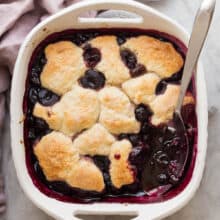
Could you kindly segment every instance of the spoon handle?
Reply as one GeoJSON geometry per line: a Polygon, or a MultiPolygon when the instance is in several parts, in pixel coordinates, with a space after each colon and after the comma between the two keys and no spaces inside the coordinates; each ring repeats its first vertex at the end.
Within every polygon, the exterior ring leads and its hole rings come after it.
{"type": "Polygon", "coordinates": [[[204,44],[212,19],[215,7],[216,0],[203,0],[203,1],[197,13],[197,15],[194,22],[193,28],[188,47],[188,51],[186,57],[181,84],[180,93],[177,104],[176,108],[176,112],[181,112],[181,108],[185,94],[198,60],[200,54],[204,44]]]}

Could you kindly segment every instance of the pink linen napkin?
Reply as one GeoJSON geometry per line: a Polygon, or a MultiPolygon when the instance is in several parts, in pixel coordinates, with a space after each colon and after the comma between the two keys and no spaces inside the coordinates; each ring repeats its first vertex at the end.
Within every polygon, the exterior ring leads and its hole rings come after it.
{"type": "MultiPolygon", "coordinates": [[[[25,37],[34,26],[43,19],[51,14],[55,13],[61,9],[81,0],[17,0],[0,0],[0,132],[1,130],[5,113],[5,96],[6,92],[9,88],[10,84],[10,80],[13,70],[14,65],[20,45],[23,41],[25,37]]],[[[3,189],[3,178],[0,173],[0,213],[4,212],[6,199],[3,189]]],[[[91,12],[85,15],[88,16],[95,16],[97,12],[91,12]]]]}

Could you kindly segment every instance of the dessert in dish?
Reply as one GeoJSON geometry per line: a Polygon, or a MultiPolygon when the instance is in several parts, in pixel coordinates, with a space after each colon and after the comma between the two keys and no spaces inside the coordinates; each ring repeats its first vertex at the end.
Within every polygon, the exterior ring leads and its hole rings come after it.
{"type": "Polygon", "coordinates": [[[183,103],[182,113],[187,130],[190,148],[190,153],[187,164],[182,175],[177,175],[177,170],[181,169],[185,150],[180,138],[172,125],[173,115],[180,90],[180,83],[184,59],[185,47],[176,39],[166,34],[155,31],[104,29],[102,30],[71,30],[51,35],[40,44],[35,50],[30,61],[24,99],[24,112],[25,116],[24,129],[24,135],[27,167],[34,183],[41,191],[49,196],[63,201],[80,202],[100,201],[127,202],[138,202],[161,201],[178,192],[178,187],[182,186],[186,180],[192,163],[191,156],[195,148],[197,127],[195,109],[195,94],[193,82],[189,87],[183,103]]]}

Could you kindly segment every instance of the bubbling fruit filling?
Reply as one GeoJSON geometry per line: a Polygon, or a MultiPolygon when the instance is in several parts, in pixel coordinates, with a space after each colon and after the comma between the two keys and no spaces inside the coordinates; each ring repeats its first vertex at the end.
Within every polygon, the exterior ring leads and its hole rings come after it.
{"type": "Polygon", "coordinates": [[[195,93],[193,81],[189,87],[182,108],[182,114],[187,131],[190,149],[186,149],[182,140],[173,124],[173,115],[180,90],[180,84],[186,49],[183,44],[173,37],[156,31],[106,29],[94,30],[70,30],[54,34],[46,38],[35,50],[30,60],[24,100],[24,136],[27,167],[34,184],[45,194],[59,200],[71,202],[89,202],[94,201],[117,202],[131,202],[142,203],[163,201],[174,196],[186,186],[192,174],[196,146],[197,122],[195,110],[195,93]],[[179,170],[185,170],[180,175],[179,170]]]}

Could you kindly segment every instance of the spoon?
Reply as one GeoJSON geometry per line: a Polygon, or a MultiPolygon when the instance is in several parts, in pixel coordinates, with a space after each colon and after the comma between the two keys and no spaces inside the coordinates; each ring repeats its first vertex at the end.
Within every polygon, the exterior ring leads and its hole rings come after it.
{"type": "MultiPolygon", "coordinates": [[[[212,19],[215,7],[216,0],[203,0],[203,1],[197,13],[194,23],[189,43],[188,47],[188,51],[186,57],[180,88],[180,93],[178,98],[177,105],[175,109],[172,122],[168,125],[170,130],[174,130],[181,143],[181,147],[179,147],[180,155],[181,155],[178,160],[178,164],[175,168],[175,172],[172,175],[178,184],[178,180],[182,177],[189,155],[189,147],[190,149],[187,133],[181,113],[181,109],[184,97],[193,74],[195,69],[208,32],[212,19]]],[[[169,190],[173,186],[170,183],[166,185],[161,186],[154,188],[149,191],[145,187],[147,187],[147,180],[149,175],[146,169],[143,173],[143,177],[142,182],[147,192],[148,195],[159,195],[163,194],[169,190]]]]}
{"type": "Polygon", "coordinates": [[[208,32],[212,19],[215,7],[216,0],[203,0],[203,1],[200,8],[197,13],[194,23],[188,47],[188,51],[186,57],[181,84],[180,93],[175,111],[175,112],[181,119],[181,109],[184,97],[190,81],[192,77],[194,70],[196,66],[202,49],[203,49],[204,43],[207,37],[208,32]]]}
{"type": "Polygon", "coordinates": [[[203,0],[203,1],[197,13],[194,23],[189,43],[184,67],[183,72],[180,88],[180,92],[174,114],[173,121],[178,135],[180,135],[181,139],[185,140],[186,153],[185,154],[185,161],[183,161],[183,167],[179,170],[178,175],[179,177],[182,176],[183,171],[187,161],[189,152],[189,146],[186,129],[184,123],[181,113],[181,109],[184,98],[186,92],[193,74],[195,69],[197,65],[198,60],[204,45],[212,19],[215,7],[216,0],[203,0]]]}

